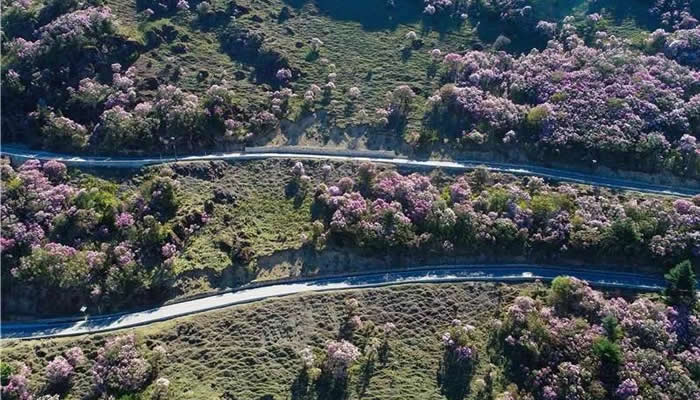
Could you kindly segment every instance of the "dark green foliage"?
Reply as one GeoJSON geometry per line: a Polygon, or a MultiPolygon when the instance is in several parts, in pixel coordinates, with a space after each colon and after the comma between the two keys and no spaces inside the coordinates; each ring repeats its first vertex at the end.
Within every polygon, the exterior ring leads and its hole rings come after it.
{"type": "Polygon", "coordinates": [[[667,282],[667,286],[664,292],[669,303],[673,305],[683,305],[693,307],[696,302],[696,292],[697,284],[695,272],[690,261],[686,260],[677,265],[668,272],[665,276],[667,282]]]}
{"type": "Polygon", "coordinates": [[[619,325],[618,321],[614,316],[608,315],[602,319],[602,325],[605,332],[606,337],[612,342],[618,342],[622,338],[623,334],[622,329],[619,325]]]}
{"type": "Polygon", "coordinates": [[[641,249],[643,236],[642,235],[639,224],[630,218],[622,218],[613,222],[603,239],[606,247],[610,254],[614,254],[621,255],[621,254],[630,255],[638,254],[641,249]]]}
{"type": "Polygon", "coordinates": [[[612,367],[618,367],[622,361],[622,351],[619,345],[604,337],[601,337],[596,340],[593,345],[593,352],[601,361],[605,366],[612,367]]]}
{"type": "Polygon", "coordinates": [[[176,194],[177,182],[168,177],[156,177],[144,185],[142,190],[144,197],[149,203],[152,212],[162,221],[172,218],[178,210],[178,200],[176,194]]]}
{"type": "Polygon", "coordinates": [[[475,363],[471,361],[458,360],[451,350],[446,350],[444,355],[439,373],[439,381],[442,392],[448,400],[463,400],[469,393],[469,386],[472,378],[475,372],[475,363]]]}
{"type": "Polygon", "coordinates": [[[98,214],[99,222],[111,225],[114,221],[114,216],[117,211],[117,207],[120,203],[116,196],[114,191],[109,188],[101,188],[93,187],[79,193],[74,200],[74,205],[80,209],[94,211],[98,214]]]}
{"type": "Polygon", "coordinates": [[[593,353],[600,362],[598,373],[599,378],[610,387],[614,387],[618,381],[618,372],[623,360],[622,350],[619,344],[612,341],[606,337],[598,337],[593,343],[593,353]]]}
{"type": "Polygon", "coordinates": [[[576,288],[571,278],[564,276],[557,276],[552,282],[549,297],[549,302],[559,311],[565,313],[569,311],[572,306],[575,299],[575,295],[574,292],[576,288]]]}
{"type": "Polygon", "coordinates": [[[12,368],[9,364],[4,362],[0,362],[0,385],[4,386],[8,384],[10,376],[13,372],[12,368]]]}

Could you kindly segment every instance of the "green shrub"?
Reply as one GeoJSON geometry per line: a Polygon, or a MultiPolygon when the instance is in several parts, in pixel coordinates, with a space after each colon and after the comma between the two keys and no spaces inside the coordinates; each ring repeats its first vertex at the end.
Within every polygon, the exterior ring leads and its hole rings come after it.
{"type": "Polygon", "coordinates": [[[594,341],[593,347],[593,351],[596,356],[602,362],[604,366],[613,367],[618,367],[622,362],[622,351],[619,345],[610,341],[607,337],[600,337],[594,341]]]}
{"type": "Polygon", "coordinates": [[[508,202],[510,199],[508,194],[505,190],[501,189],[497,189],[490,191],[488,199],[489,211],[499,212],[503,212],[507,211],[508,202]]]}
{"type": "Polygon", "coordinates": [[[93,187],[90,189],[79,193],[72,202],[78,208],[84,210],[91,210],[98,213],[99,222],[110,225],[113,223],[119,202],[116,196],[113,192],[101,188],[93,187]]]}
{"type": "Polygon", "coordinates": [[[691,307],[695,306],[696,298],[696,289],[697,285],[695,273],[692,264],[687,260],[680,263],[670,270],[665,276],[667,283],[664,293],[669,303],[673,305],[685,305],[691,307]]]}
{"type": "Polygon", "coordinates": [[[527,114],[526,119],[527,123],[531,127],[535,129],[539,128],[546,119],[550,116],[550,112],[548,108],[542,105],[531,108],[527,114]]]}
{"type": "Polygon", "coordinates": [[[623,335],[622,329],[619,324],[616,318],[612,315],[608,315],[602,319],[602,326],[605,332],[606,336],[610,341],[615,342],[619,341],[623,335]]]}
{"type": "Polygon", "coordinates": [[[12,368],[9,364],[4,362],[0,362],[0,385],[5,386],[9,383],[9,379],[13,372],[12,368]]]}
{"type": "Polygon", "coordinates": [[[550,305],[563,312],[567,312],[570,308],[575,300],[575,294],[576,286],[570,277],[563,276],[559,276],[552,280],[549,298],[550,305]]]}
{"type": "Polygon", "coordinates": [[[177,182],[168,177],[156,177],[145,184],[142,188],[142,192],[149,203],[152,212],[158,215],[161,221],[167,220],[176,215],[179,203],[176,193],[177,189],[177,182]]]}

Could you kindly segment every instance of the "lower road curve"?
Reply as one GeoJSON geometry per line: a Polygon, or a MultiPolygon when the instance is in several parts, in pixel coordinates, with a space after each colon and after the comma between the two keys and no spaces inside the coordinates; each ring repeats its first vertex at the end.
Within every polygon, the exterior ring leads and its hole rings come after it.
{"type": "Polygon", "coordinates": [[[585,173],[564,169],[549,168],[541,166],[476,160],[459,160],[453,161],[431,160],[417,160],[391,156],[388,152],[337,150],[284,147],[280,148],[264,147],[247,149],[242,152],[221,153],[175,157],[116,158],[106,157],[78,156],[31,150],[19,146],[3,145],[0,149],[0,154],[21,161],[29,159],[56,160],[71,166],[123,168],[137,168],[148,165],[185,161],[238,160],[283,159],[317,159],[321,160],[387,163],[399,166],[416,169],[425,169],[440,168],[456,170],[467,170],[482,166],[493,171],[537,176],[558,181],[586,184],[656,194],[690,197],[700,193],[700,187],[693,188],[652,183],[637,180],[618,178],[585,173]]]}
{"type": "Polygon", "coordinates": [[[139,326],[225,307],[258,301],[270,298],[309,292],[332,291],[406,284],[477,281],[514,282],[532,281],[537,279],[548,281],[560,275],[569,275],[588,281],[592,286],[644,290],[660,290],[664,285],[664,279],[660,276],[610,271],[610,269],[560,266],[549,266],[533,264],[478,264],[480,265],[439,266],[403,271],[372,273],[273,283],[224,293],[136,312],[96,316],[85,318],[72,318],[12,323],[8,322],[0,324],[0,338],[5,339],[32,339],[78,335],[108,331],[139,326]]]}

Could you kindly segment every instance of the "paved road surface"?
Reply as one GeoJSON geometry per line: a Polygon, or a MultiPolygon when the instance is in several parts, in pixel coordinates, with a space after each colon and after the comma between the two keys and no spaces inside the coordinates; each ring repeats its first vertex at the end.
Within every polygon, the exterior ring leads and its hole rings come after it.
{"type": "MultiPolygon", "coordinates": [[[[60,319],[19,323],[4,323],[0,328],[0,337],[5,338],[33,338],[66,336],[107,331],[137,326],[228,306],[262,300],[268,298],[312,291],[340,290],[410,283],[462,281],[517,281],[538,279],[550,280],[559,275],[571,275],[587,280],[593,285],[652,290],[659,290],[664,283],[661,277],[601,270],[531,265],[474,265],[457,268],[440,268],[316,279],[304,281],[281,283],[241,290],[160,307],[145,311],[91,317],[85,320],[60,319]]],[[[292,153],[260,148],[245,152],[158,158],[120,158],[77,156],[30,150],[13,146],[3,146],[0,153],[20,161],[34,158],[44,160],[54,159],[73,166],[138,168],[147,165],[180,161],[279,159],[318,159],[340,161],[368,161],[417,168],[440,168],[464,170],[482,166],[494,171],[540,176],[555,180],[603,186],[649,193],[682,196],[691,196],[700,193],[697,189],[674,187],[630,180],[604,177],[572,171],[535,166],[471,160],[458,161],[414,160],[393,157],[384,154],[343,151],[328,151],[295,149],[292,153]]]]}
{"type": "Polygon", "coordinates": [[[657,184],[629,179],[615,178],[583,173],[564,169],[549,168],[533,165],[473,160],[448,161],[432,160],[415,160],[391,156],[385,152],[364,152],[320,149],[260,148],[249,149],[244,152],[222,153],[173,157],[124,158],[79,156],[31,150],[19,146],[5,145],[0,150],[0,154],[12,157],[20,161],[34,158],[44,160],[54,159],[74,166],[93,167],[136,168],[149,165],[179,161],[234,160],[277,159],[317,159],[333,161],[345,161],[387,163],[417,169],[441,168],[459,170],[466,170],[481,166],[493,171],[536,176],[561,181],[594,185],[618,189],[631,190],[648,193],[690,197],[700,193],[700,189],[657,184]]]}
{"type": "Polygon", "coordinates": [[[28,323],[3,323],[0,329],[0,336],[4,339],[23,339],[67,336],[108,331],[138,326],[224,307],[258,301],[270,298],[314,291],[342,290],[403,284],[472,281],[496,281],[500,282],[527,281],[538,279],[548,281],[559,275],[571,275],[588,281],[594,286],[647,290],[660,290],[664,285],[663,277],[658,276],[617,272],[607,269],[587,269],[583,267],[545,266],[533,264],[510,264],[488,265],[483,264],[454,267],[433,267],[415,270],[321,278],[272,284],[249,289],[245,289],[164,306],[144,311],[90,317],[86,319],[60,319],[26,322],[28,323]]]}

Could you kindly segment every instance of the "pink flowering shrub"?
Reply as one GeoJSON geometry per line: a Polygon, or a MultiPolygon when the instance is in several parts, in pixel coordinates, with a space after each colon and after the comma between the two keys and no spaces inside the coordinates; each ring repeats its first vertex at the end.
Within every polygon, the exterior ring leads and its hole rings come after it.
{"type": "MultiPolygon", "coordinates": [[[[465,254],[523,254],[572,255],[585,259],[593,254],[614,259],[625,253],[625,262],[635,259],[674,263],[685,258],[696,258],[700,253],[700,243],[695,233],[700,227],[700,208],[689,201],[630,197],[620,200],[607,195],[592,196],[581,189],[566,185],[550,185],[540,179],[529,178],[519,181],[482,183],[485,178],[478,171],[437,186],[426,176],[418,174],[402,175],[394,171],[363,173],[361,168],[356,177],[345,177],[320,187],[315,197],[325,212],[320,219],[330,239],[349,240],[362,247],[391,247],[439,251],[449,250],[465,254]],[[660,227],[654,231],[643,230],[646,225],[660,227]]],[[[589,296],[579,292],[574,296],[589,296]]]]}
{"type": "MultiPolygon", "coordinates": [[[[696,151],[683,153],[681,137],[689,132],[697,132],[698,116],[697,107],[687,105],[695,93],[690,89],[700,82],[700,74],[661,55],[646,55],[638,53],[612,39],[606,39],[594,47],[587,47],[575,34],[550,42],[546,49],[514,57],[503,52],[493,53],[470,51],[463,55],[451,53],[444,56],[445,80],[456,82],[445,86],[429,99],[430,110],[426,121],[459,143],[460,132],[470,132],[477,127],[494,146],[504,142],[506,132],[513,130],[521,140],[545,150],[549,159],[565,151],[570,156],[572,152],[582,159],[637,166],[652,171],[666,169],[685,175],[695,176],[698,172],[696,151]],[[608,61],[619,60],[617,65],[608,61]]],[[[691,33],[682,32],[673,41],[680,61],[693,64],[691,33]]]]}
{"type": "Polygon", "coordinates": [[[277,79],[282,82],[286,82],[292,78],[292,71],[286,68],[282,68],[277,71],[276,76],[277,79]]]}
{"type": "Polygon", "coordinates": [[[692,28],[698,25],[698,14],[694,15],[692,11],[699,12],[698,6],[691,0],[654,0],[649,10],[650,15],[656,18],[664,27],[674,29],[685,29],[692,28]]]}
{"type": "Polygon", "coordinates": [[[45,145],[55,149],[62,150],[80,148],[84,147],[87,143],[89,135],[87,129],[82,125],[66,117],[58,117],[53,113],[49,113],[45,119],[45,124],[42,126],[41,131],[45,145]]]}
{"type": "Polygon", "coordinates": [[[139,349],[132,334],[110,338],[99,351],[92,370],[96,391],[100,393],[112,393],[116,394],[136,392],[144,388],[151,378],[151,366],[139,349]]]}
{"type": "MultiPolygon", "coordinates": [[[[89,146],[92,150],[116,152],[163,147],[161,133],[168,130],[168,137],[176,138],[164,150],[175,153],[175,145],[200,146],[216,134],[220,138],[245,135],[223,124],[228,120],[250,120],[239,115],[244,112],[234,104],[232,93],[222,85],[214,85],[202,98],[171,85],[160,85],[154,100],[150,92],[144,93],[143,82],[133,68],[123,70],[119,61],[132,58],[141,49],[117,29],[116,18],[108,7],[87,7],[78,1],[64,4],[35,4],[28,13],[26,25],[36,24],[38,18],[44,24],[24,33],[10,36],[7,41],[7,51],[13,55],[12,66],[3,77],[3,97],[11,95],[24,99],[3,108],[3,119],[13,127],[7,139],[42,145],[53,150],[81,150],[89,146]],[[105,62],[112,65],[111,79],[103,74],[97,73],[105,62]],[[68,70],[72,71],[68,79],[64,74],[68,70]]],[[[187,6],[188,2],[170,0],[163,2],[145,0],[139,4],[146,7],[143,13],[149,17],[187,6]]]]}
{"type": "Polygon", "coordinates": [[[681,64],[690,66],[695,68],[700,67],[700,26],[697,26],[692,29],[680,29],[667,36],[664,31],[659,32],[655,32],[651,35],[663,35],[662,44],[662,49],[665,55],[681,64]]]}
{"type": "Polygon", "coordinates": [[[324,369],[336,379],[343,380],[347,377],[349,369],[352,365],[360,356],[360,352],[356,346],[345,340],[339,341],[332,341],[328,343],[326,351],[326,359],[324,365],[324,369]]]}
{"type": "Polygon", "coordinates": [[[3,380],[0,385],[0,391],[3,399],[14,400],[32,400],[33,397],[29,387],[29,376],[32,370],[23,363],[18,363],[14,365],[10,365],[3,363],[0,366],[3,370],[3,375],[7,372],[8,376],[7,377],[3,376],[3,380]]]}
{"type": "Polygon", "coordinates": [[[66,385],[74,373],[74,368],[64,357],[59,355],[54,358],[51,362],[49,362],[45,369],[45,374],[47,381],[52,385],[57,386],[66,385]]]}
{"type": "Polygon", "coordinates": [[[76,346],[71,348],[65,352],[65,357],[69,364],[74,367],[74,368],[84,364],[86,362],[86,358],[81,348],[76,346]]]}
{"type": "Polygon", "coordinates": [[[42,163],[31,159],[15,169],[5,162],[0,164],[3,190],[3,203],[0,207],[0,222],[4,228],[0,234],[0,256],[2,260],[3,299],[31,292],[36,313],[75,313],[81,304],[105,311],[160,295],[163,284],[149,274],[168,276],[177,248],[171,238],[173,234],[185,242],[207,224],[210,216],[202,210],[192,209],[177,217],[178,206],[177,181],[166,176],[149,179],[142,183],[138,194],[129,199],[119,197],[115,184],[71,178],[64,164],[53,161],[42,163]]]}
{"type": "Polygon", "coordinates": [[[11,270],[12,275],[16,278],[26,281],[34,282],[49,285],[55,285],[61,288],[72,288],[77,286],[81,286],[84,282],[89,270],[89,266],[85,258],[86,255],[72,247],[51,242],[40,246],[36,246],[32,247],[31,254],[23,258],[19,266],[11,270]]]}
{"type": "Polygon", "coordinates": [[[86,45],[93,44],[100,40],[102,36],[112,33],[114,28],[112,24],[113,18],[110,7],[92,7],[71,12],[61,15],[54,20],[38,29],[35,33],[37,40],[33,42],[28,42],[23,39],[16,39],[12,46],[15,50],[18,57],[25,60],[30,58],[54,55],[60,51],[67,51],[79,49],[86,45]]]}
{"type": "Polygon", "coordinates": [[[239,112],[236,106],[234,92],[226,87],[226,82],[212,85],[201,98],[172,85],[162,85],[158,87],[155,98],[150,101],[139,101],[143,97],[136,87],[134,72],[130,69],[125,72],[114,72],[112,86],[108,89],[109,95],[104,103],[105,111],[101,114],[99,129],[101,133],[100,146],[104,148],[122,147],[138,149],[145,145],[166,145],[165,150],[174,152],[179,144],[184,144],[190,148],[208,139],[208,135],[213,132],[229,137],[239,134],[242,123],[236,121],[239,112]],[[169,137],[158,137],[163,130],[167,130],[169,137]]]}
{"type": "MultiPolygon", "coordinates": [[[[109,7],[95,7],[93,3],[47,1],[33,3],[21,12],[23,21],[13,28],[3,29],[5,49],[12,57],[12,73],[3,78],[3,86],[6,80],[18,101],[3,109],[3,119],[12,126],[9,138],[35,144],[40,143],[53,149],[80,149],[85,145],[93,124],[87,122],[85,117],[94,117],[99,110],[92,104],[76,107],[66,102],[80,82],[94,77],[96,65],[117,57],[117,48],[122,57],[136,50],[127,44],[129,39],[117,31],[114,16],[109,7]],[[29,119],[34,121],[30,125],[25,122],[29,119]],[[37,114],[46,114],[34,120],[37,114]]],[[[20,17],[16,14],[8,19],[3,14],[3,24],[20,17]]],[[[3,98],[11,93],[3,87],[3,98]]],[[[88,96],[81,99],[89,101],[96,100],[88,96]]],[[[92,89],[99,91],[100,86],[92,85],[92,89]]],[[[10,7],[17,12],[20,7],[10,7]]]]}
{"type": "Polygon", "coordinates": [[[474,344],[476,340],[474,327],[467,324],[463,324],[458,320],[454,320],[451,327],[442,335],[442,343],[444,351],[441,366],[439,373],[440,377],[439,380],[442,393],[448,398],[463,398],[468,392],[470,383],[476,367],[478,363],[478,352],[474,344]]]}
{"type": "Polygon", "coordinates": [[[51,180],[55,182],[65,179],[67,172],[67,167],[62,163],[58,162],[54,160],[49,160],[42,165],[42,169],[45,175],[51,180]]]}
{"type": "Polygon", "coordinates": [[[595,398],[646,399],[658,399],[700,395],[693,354],[700,339],[697,315],[682,308],[669,307],[642,297],[630,303],[620,298],[605,299],[601,293],[590,288],[585,282],[559,276],[543,299],[519,296],[508,309],[503,320],[497,323],[493,339],[504,359],[504,366],[508,378],[518,385],[521,394],[544,400],[563,398],[572,399],[589,399],[591,394],[596,394],[595,398]]]}
{"type": "Polygon", "coordinates": [[[126,229],[134,225],[135,221],[133,215],[127,212],[123,212],[118,215],[117,216],[115,220],[115,226],[118,228],[122,229],[126,229]]]}

